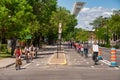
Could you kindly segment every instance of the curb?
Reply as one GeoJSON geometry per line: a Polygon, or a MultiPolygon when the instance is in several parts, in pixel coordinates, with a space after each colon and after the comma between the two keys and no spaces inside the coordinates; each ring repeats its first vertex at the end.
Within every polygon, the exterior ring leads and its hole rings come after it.
{"type": "MultiPolygon", "coordinates": [[[[9,67],[15,64],[15,62],[11,62],[13,63],[9,63],[9,64],[2,67],[0,67],[0,69],[8,68],[9,67]]],[[[21,60],[24,61],[24,59],[21,60]]]]}
{"type": "Polygon", "coordinates": [[[8,68],[9,67],[15,64],[15,62],[10,64],[9,64],[3,67],[0,67],[0,69],[8,68]]]}
{"type": "Polygon", "coordinates": [[[60,53],[59,52],[60,56],[61,57],[57,58],[57,53],[54,53],[50,58],[48,62],[48,64],[53,65],[66,65],[67,63],[67,61],[65,53],[60,53]]]}

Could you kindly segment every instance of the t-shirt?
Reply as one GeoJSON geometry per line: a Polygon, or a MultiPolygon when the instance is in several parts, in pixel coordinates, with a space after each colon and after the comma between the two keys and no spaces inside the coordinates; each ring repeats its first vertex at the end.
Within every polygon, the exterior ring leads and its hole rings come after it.
{"type": "Polygon", "coordinates": [[[16,55],[20,56],[21,52],[21,50],[20,49],[16,49],[15,55],[16,55]]]}
{"type": "Polygon", "coordinates": [[[84,44],[84,48],[88,49],[86,48],[88,48],[88,44],[84,44]]]}
{"type": "Polygon", "coordinates": [[[99,50],[99,46],[94,44],[92,47],[93,48],[93,52],[98,52],[99,50]]]}
{"type": "Polygon", "coordinates": [[[30,51],[34,51],[36,49],[34,47],[30,47],[29,49],[30,51]]]}

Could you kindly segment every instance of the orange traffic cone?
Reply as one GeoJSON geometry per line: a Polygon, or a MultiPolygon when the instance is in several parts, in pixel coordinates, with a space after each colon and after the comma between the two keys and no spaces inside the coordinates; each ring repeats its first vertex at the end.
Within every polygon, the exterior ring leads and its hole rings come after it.
{"type": "Polygon", "coordinates": [[[117,59],[116,53],[116,49],[115,48],[111,48],[111,58],[110,56],[111,62],[111,67],[118,67],[117,62],[115,61],[117,61],[116,57],[117,59]]]}

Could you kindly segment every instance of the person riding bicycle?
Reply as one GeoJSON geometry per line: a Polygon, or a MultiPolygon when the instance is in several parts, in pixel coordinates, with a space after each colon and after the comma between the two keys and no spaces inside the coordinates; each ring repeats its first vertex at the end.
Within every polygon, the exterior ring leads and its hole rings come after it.
{"type": "Polygon", "coordinates": [[[29,46],[26,46],[24,50],[25,51],[25,55],[26,63],[27,63],[31,62],[29,61],[30,55],[29,46]]]}
{"type": "Polygon", "coordinates": [[[20,69],[20,65],[22,65],[21,57],[22,55],[22,51],[20,47],[18,46],[17,46],[14,52],[14,53],[16,64],[15,66],[16,70],[20,69]]]}
{"type": "Polygon", "coordinates": [[[33,59],[35,53],[35,49],[33,45],[32,44],[29,48],[31,59],[33,59]]]}

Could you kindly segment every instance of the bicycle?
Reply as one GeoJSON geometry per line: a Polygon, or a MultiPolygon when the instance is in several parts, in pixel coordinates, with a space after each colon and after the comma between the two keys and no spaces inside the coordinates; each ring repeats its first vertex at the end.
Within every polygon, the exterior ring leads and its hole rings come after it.
{"type": "Polygon", "coordinates": [[[30,54],[28,50],[25,54],[26,63],[30,63],[30,54]]]}
{"type": "Polygon", "coordinates": [[[16,70],[20,70],[21,69],[22,61],[20,56],[18,57],[16,57],[15,68],[16,70]]]}
{"type": "Polygon", "coordinates": [[[15,68],[16,70],[20,70],[21,68],[22,62],[21,58],[22,52],[21,48],[18,46],[17,46],[14,52],[15,60],[15,68]]]}

